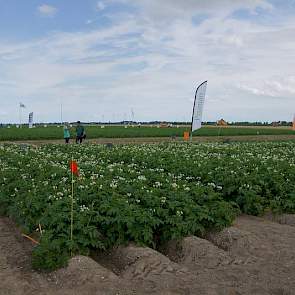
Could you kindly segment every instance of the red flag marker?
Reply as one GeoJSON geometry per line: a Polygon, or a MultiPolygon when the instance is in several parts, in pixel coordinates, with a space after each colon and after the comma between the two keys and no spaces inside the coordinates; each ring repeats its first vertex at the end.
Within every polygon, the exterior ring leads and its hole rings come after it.
{"type": "Polygon", "coordinates": [[[70,164],[70,168],[72,173],[77,176],[79,175],[78,169],[78,165],[76,161],[71,161],[70,164]]]}

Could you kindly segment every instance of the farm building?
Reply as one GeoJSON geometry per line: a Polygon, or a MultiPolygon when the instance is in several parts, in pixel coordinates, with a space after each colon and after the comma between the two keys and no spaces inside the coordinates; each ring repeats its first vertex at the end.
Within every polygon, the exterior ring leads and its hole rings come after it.
{"type": "Polygon", "coordinates": [[[217,121],[217,125],[220,126],[227,126],[228,125],[226,121],[223,119],[221,119],[217,121]]]}

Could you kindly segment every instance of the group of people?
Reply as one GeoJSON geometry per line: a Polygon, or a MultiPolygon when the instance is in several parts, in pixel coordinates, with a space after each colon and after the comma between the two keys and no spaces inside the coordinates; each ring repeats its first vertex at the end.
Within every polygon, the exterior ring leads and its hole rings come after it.
{"type": "MultiPolygon", "coordinates": [[[[82,143],[85,138],[86,138],[86,134],[84,126],[82,125],[80,121],[77,121],[77,124],[75,129],[76,137],[76,143],[82,143]]],[[[65,124],[64,127],[64,136],[65,142],[67,145],[70,141],[71,136],[69,124],[65,124]]]]}

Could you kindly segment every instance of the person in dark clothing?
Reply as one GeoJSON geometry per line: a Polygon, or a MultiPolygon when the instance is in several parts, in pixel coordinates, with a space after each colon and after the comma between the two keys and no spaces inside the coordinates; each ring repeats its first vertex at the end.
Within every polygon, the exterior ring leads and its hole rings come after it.
{"type": "Polygon", "coordinates": [[[85,137],[85,129],[83,125],[82,125],[80,121],[77,121],[76,132],[76,143],[82,143],[83,139],[85,139],[86,135],[85,137]]]}

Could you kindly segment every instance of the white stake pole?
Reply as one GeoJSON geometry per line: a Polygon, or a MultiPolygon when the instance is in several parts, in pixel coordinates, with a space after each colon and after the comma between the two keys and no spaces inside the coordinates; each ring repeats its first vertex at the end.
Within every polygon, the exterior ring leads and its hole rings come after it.
{"type": "Polygon", "coordinates": [[[22,117],[21,119],[22,115],[21,117],[22,113],[22,109],[21,111],[22,108],[19,104],[19,126],[21,129],[22,123],[22,117]]]}

